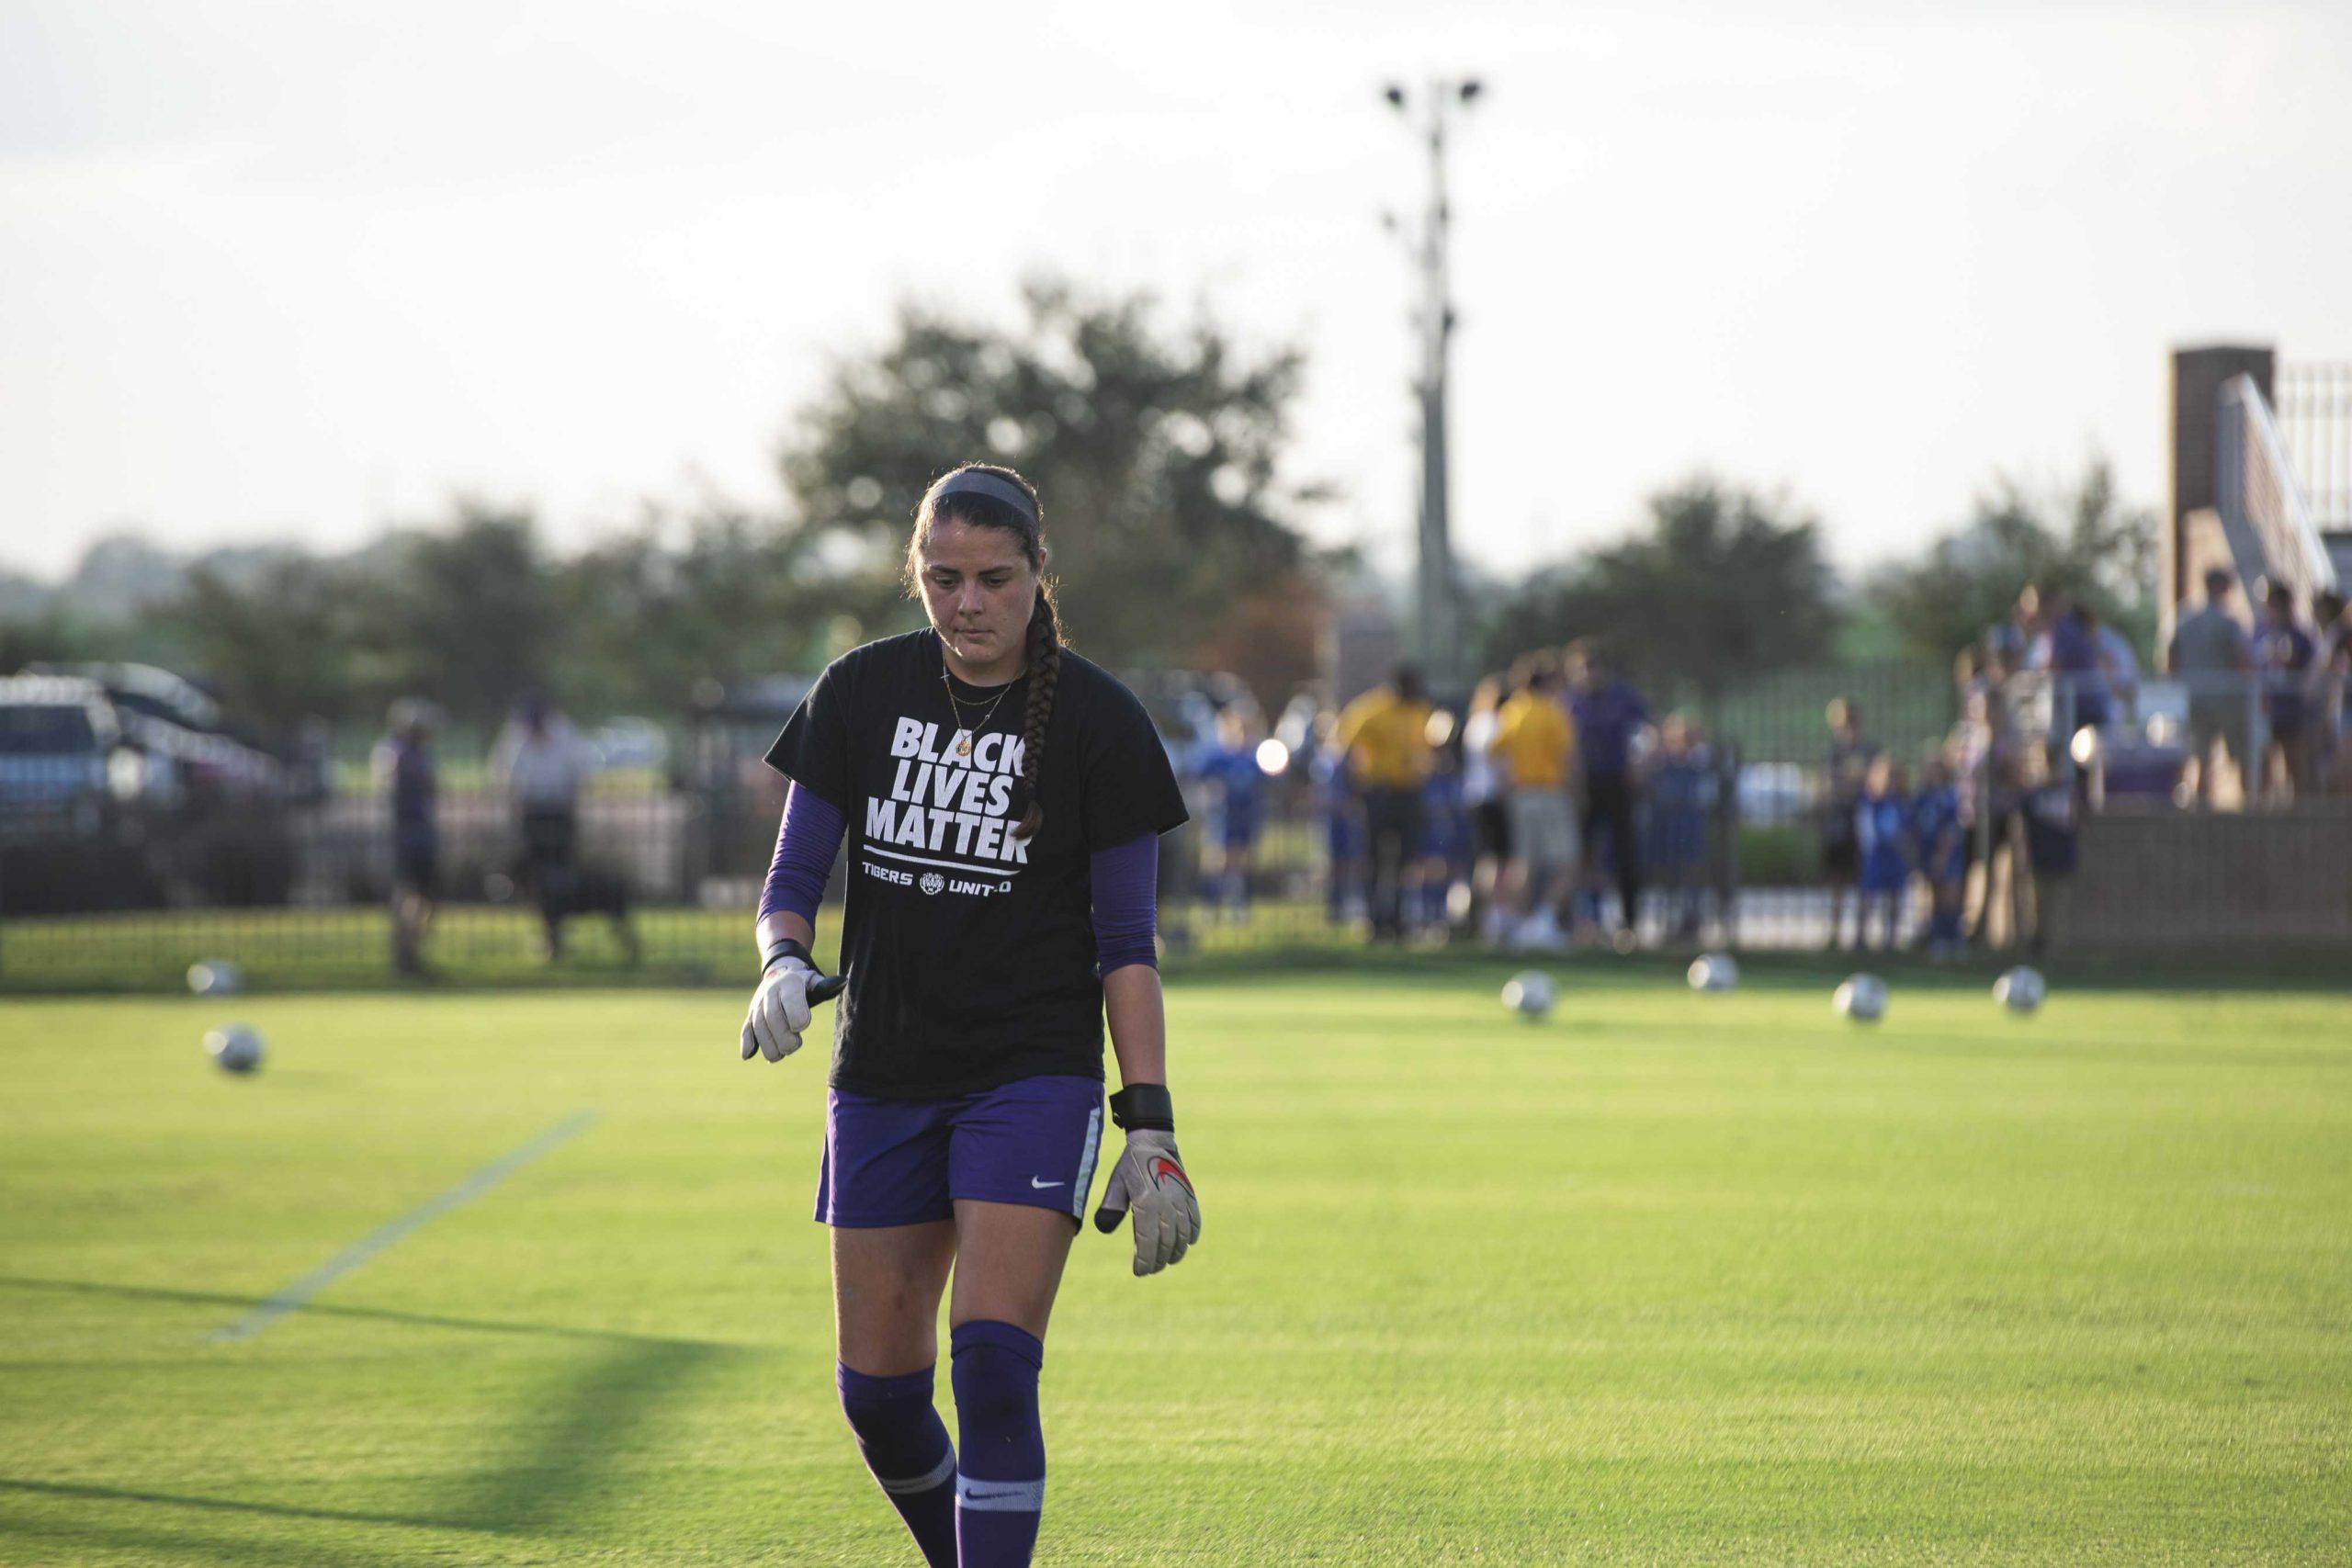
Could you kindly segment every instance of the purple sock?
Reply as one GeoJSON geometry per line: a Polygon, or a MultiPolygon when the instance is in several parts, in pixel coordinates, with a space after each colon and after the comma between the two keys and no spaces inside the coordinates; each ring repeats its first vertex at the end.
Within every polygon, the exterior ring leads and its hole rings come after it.
{"type": "Polygon", "coordinates": [[[1024,1568],[1031,1562],[1039,1526],[1045,1485],[1045,1452],[1038,1411],[1038,1379],[1044,1348],[1039,1340],[1014,1325],[996,1321],[974,1321],[956,1327],[952,1335],[953,1385],[959,1421],[961,1450],[956,1522],[961,1568],[1024,1568]]]}
{"type": "Polygon", "coordinates": [[[895,1377],[870,1377],[841,1365],[836,1370],[842,1404],[868,1467],[913,1536],[930,1568],[957,1568],[955,1508],[956,1454],[933,1403],[933,1371],[931,1368],[895,1377]]]}

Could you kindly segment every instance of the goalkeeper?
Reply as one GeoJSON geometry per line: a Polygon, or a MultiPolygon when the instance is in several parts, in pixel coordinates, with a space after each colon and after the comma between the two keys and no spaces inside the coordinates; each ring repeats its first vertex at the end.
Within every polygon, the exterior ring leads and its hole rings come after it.
{"type": "Polygon", "coordinates": [[[1035,491],[1012,469],[975,465],[953,470],[931,486],[917,512],[904,574],[931,626],[859,648],[829,666],[787,722],[766,760],[792,781],[758,929],[765,969],[741,1032],[741,1055],[777,1062],[799,1047],[816,1002],[840,989],[816,1217],[831,1226],[840,1398],[866,1462],[933,1568],[1008,1568],[1032,1561],[1046,1475],[1037,1394],[1047,1321],[1092,1180],[1102,1131],[1104,1015],[1124,1085],[1108,1104],[1125,1137],[1094,1217],[1106,1233],[1131,1216],[1134,1273],[1150,1275],[1181,1259],[1200,1233],[1200,1209],[1177,1152],[1153,938],[1157,837],[1187,818],[1165,752],[1138,701],[1113,677],[1063,646],[1035,491]],[[819,975],[810,953],[817,900],[845,832],[849,840],[841,980],[819,975]],[[962,1451],[953,1448],[933,1403],[937,1308],[950,1278],[952,1380],[962,1451]]]}

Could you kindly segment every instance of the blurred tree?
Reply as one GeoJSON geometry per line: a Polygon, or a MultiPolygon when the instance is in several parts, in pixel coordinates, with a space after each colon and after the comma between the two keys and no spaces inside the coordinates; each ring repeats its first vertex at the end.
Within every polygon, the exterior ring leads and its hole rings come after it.
{"type": "Polygon", "coordinates": [[[348,574],[327,563],[289,552],[238,581],[206,565],[193,567],[178,595],[159,612],[159,618],[175,627],[194,670],[206,678],[229,712],[285,737],[311,714],[334,719],[352,716],[359,695],[354,683],[354,596],[348,574]]]}
{"type": "Polygon", "coordinates": [[[690,516],[675,526],[659,513],[650,513],[638,528],[594,547],[563,567],[558,592],[561,618],[568,629],[567,688],[572,699],[596,711],[681,712],[698,680],[710,677],[730,684],[745,676],[820,666],[829,655],[824,617],[831,607],[808,560],[806,536],[783,535],[773,520],[722,507],[690,516]],[[683,529],[683,540],[673,547],[663,537],[683,529]]]}
{"type": "Polygon", "coordinates": [[[1739,677],[1823,659],[1833,648],[1840,624],[1834,577],[1822,554],[1816,521],[1790,512],[1787,503],[1701,474],[1650,497],[1645,525],[1630,537],[1532,578],[1492,610],[1482,642],[1487,669],[1500,669],[1521,651],[1588,637],[1600,637],[1633,678],[1648,683],[1686,681],[1712,698],[1739,677]]]}
{"type": "Polygon", "coordinates": [[[534,517],[527,510],[499,508],[462,499],[448,528],[401,536],[385,553],[387,570],[362,573],[355,596],[359,682],[376,697],[411,694],[432,698],[458,719],[483,723],[498,720],[526,688],[545,689],[557,665],[558,622],[554,574],[540,547],[534,517]]]}
{"type": "Polygon", "coordinates": [[[2155,511],[2120,501],[2109,460],[2095,454],[2077,480],[2040,490],[2007,475],[1997,475],[1962,525],[1935,540],[1922,558],[1884,567],[1866,583],[1865,597],[1896,629],[1907,651],[1936,660],[1947,660],[2008,613],[2025,584],[2082,597],[2145,651],[2154,636],[2158,538],[2155,511]]]}
{"type": "Polygon", "coordinates": [[[961,461],[988,460],[1016,467],[1040,487],[1065,620],[1082,652],[1110,664],[1164,663],[1208,639],[1256,591],[1307,560],[1295,515],[1324,498],[1320,491],[1286,485],[1279,473],[1304,364],[1295,348],[1248,356],[1225,329],[1204,318],[1179,333],[1161,329],[1149,296],[1095,299],[1059,281],[1035,280],[1023,288],[1022,321],[1010,332],[906,304],[888,341],[875,353],[837,364],[824,389],[801,412],[778,457],[798,543],[842,571],[830,602],[864,622],[868,635],[919,623],[919,612],[901,598],[898,574],[915,505],[933,479],[961,461]]]}
{"type": "Polygon", "coordinates": [[[1325,581],[1319,572],[1295,571],[1283,575],[1237,602],[1210,633],[1189,651],[1189,662],[1204,671],[1231,672],[1248,685],[1270,723],[1293,694],[1318,676],[1324,632],[1330,613],[1325,581]]]}

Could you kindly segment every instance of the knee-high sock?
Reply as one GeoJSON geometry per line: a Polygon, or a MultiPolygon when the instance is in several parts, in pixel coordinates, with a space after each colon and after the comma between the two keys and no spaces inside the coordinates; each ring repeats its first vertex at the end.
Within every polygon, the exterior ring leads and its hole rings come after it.
{"type": "Polygon", "coordinates": [[[954,1501],[956,1457],[933,1402],[933,1369],[893,1377],[872,1377],[841,1365],[836,1371],[841,1402],[869,1469],[901,1517],[931,1568],[957,1568],[954,1501]]]}
{"type": "Polygon", "coordinates": [[[1037,1396],[1043,1346],[1036,1338],[1011,1324],[983,1320],[960,1325],[952,1334],[953,1379],[961,1447],[957,1489],[956,1529],[961,1568],[1024,1568],[1032,1560],[1042,1508],[1046,1471],[1037,1396]]]}

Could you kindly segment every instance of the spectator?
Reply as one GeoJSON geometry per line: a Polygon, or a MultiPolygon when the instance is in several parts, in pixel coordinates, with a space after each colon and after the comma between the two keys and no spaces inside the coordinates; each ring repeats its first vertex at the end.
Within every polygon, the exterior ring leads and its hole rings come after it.
{"type": "Polygon", "coordinates": [[[1969,857],[1953,767],[1941,751],[1932,751],[1922,768],[1920,789],[1913,808],[1912,831],[1917,862],[1929,894],[1930,916],[1927,934],[1927,950],[1931,962],[1947,962],[1958,958],[1962,951],[1962,914],[1969,857]]]}
{"type": "Polygon", "coordinates": [[[2010,851],[2015,830],[2017,740],[2010,710],[1994,691],[1979,691],[1966,697],[1962,718],[1948,738],[1947,750],[1954,758],[1961,825],[1969,852],[1969,877],[1964,897],[1963,941],[1973,942],[1989,940],[2005,898],[2013,902],[2016,878],[2010,851]]]}
{"type": "Polygon", "coordinates": [[[2187,687],[2189,780],[2183,785],[2200,809],[2212,805],[2213,753],[2218,747],[2244,776],[2246,754],[2244,747],[2250,714],[2245,699],[2248,676],[2255,665],[2245,630],[2225,607],[2233,581],[2230,571],[2215,569],[2204,574],[2204,604],[2178,621],[2166,653],[2166,671],[2187,687]]]}
{"type": "Polygon", "coordinates": [[[2033,747],[2025,752],[2020,810],[2028,863],[2030,869],[2030,919],[2027,943],[2029,952],[2037,957],[2048,952],[2064,928],[2077,857],[2077,836],[2080,809],[2076,793],[2044,750],[2033,747]]]}
{"type": "Polygon", "coordinates": [[[1647,728],[1650,713],[1634,686],[1617,676],[1604,650],[1588,641],[1571,649],[1572,682],[1569,703],[1582,769],[1583,804],[1579,846],[1588,858],[1597,853],[1605,829],[1623,910],[1622,947],[1637,941],[1640,913],[1641,870],[1635,836],[1638,782],[1634,764],[1636,743],[1647,728]]]}
{"type": "Polygon", "coordinates": [[[1212,792],[1207,815],[1210,830],[1212,864],[1210,899],[1212,906],[1222,904],[1238,922],[1249,919],[1253,851],[1262,825],[1266,779],[1258,759],[1258,747],[1263,737],[1255,709],[1238,701],[1221,709],[1214,722],[1215,742],[1200,752],[1199,772],[1212,792]]]}
{"type": "Polygon", "coordinates": [[[2324,590],[2313,597],[2315,647],[2307,691],[2313,745],[2313,788],[2320,793],[2330,793],[2345,787],[2346,754],[2345,727],[2347,674],[2352,672],[2352,608],[2344,593],[2324,590]]]}
{"type": "Polygon", "coordinates": [[[1337,715],[1326,709],[1315,719],[1316,746],[1308,770],[1317,814],[1323,827],[1329,869],[1327,886],[1327,917],[1334,926],[1345,927],[1364,917],[1366,910],[1363,884],[1363,835],[1356,800],[1349,785],[1346,757],[1329,739],[1337,726],[1337,715]]]}
{"type": "Polygon", "coordinates": [[[2293,592],[2283,583],[2271,582],[2266,591],[2264,618],[2254,638],[2254,659],[2262,677],[2264,711],[2269,736],[2262,771],[2267,791],[2278,801],[2290,801],[2308,783],[2309,754],[2305,687],[2315,655],[2315,640],[2296,620],[2293,592]]]}
{"type": "Polygon", "coordinates": [[[2022,588],[2009,615],[1988,628],[1982,639],[1988,665],[1996,666],[2001,676],[2029,668],[2035,660],[2035,651],[2045,632],[2039,589],[2030,582],[2022,588]]]}
{"type": "Polygon", "coordinates": [[[1466,879],[1470,835],[1463,795],[1463,748],[1460,727],[1451,711],[1436,707],[1428,718],[1427,735],[1432,765],[1422,790],[1422,836],[1408,881],[1408,894],[1416,924],[1426,932],[1443,933],[1453,921],[1457,871],[1466,879]]]}
{"type": "Polygon", "coordinates": [[[1331,740],[1345,759],[1348,780],[1362,798],[1370,861],[1372,932],[1374,941],[1400,942],[1404,935],[1404,903],[1408,867],[1422,839],[1421,792],[1431,767],[1426,730],[1430,711],[1419,671],[1411,665],[1399,665],[1388,684],[1361,695],[1342,711],[1331,740]]]}
{"type": "Polygon", "coordinates": [[[1663,929],[1673,940],[1694,940],[1702,931],[1708,840],[1708,813],[1713,801],[1712,757],[1702,732],[1685,715],[1670,715],[1659,728],[1658,746],[1647,775],[1642,861],[1648,876],[1664,890],[1663,929]]]}
{"type": "Polygon", "coordinates": [[[2113,712],[2109,685],[2089,611],[2077,602],[2063,598],[2058,601],[2038,659],[2050,674],[2053,684],[2053,720],[2068,739],[2082,728],[2100,728],[2109,723],[2113,712]]]}
{"type": "Polygon", "coordinates": [[[2140,671],[2139,663],[2129,638],[2112,624],[2100,619],[2087,604],[2077,602],[2076,612],[2084,625],[2090,630],[2101,676],[2114,705],[2113,719],[2130,724],[2136,711],[2140,671]]]}
{"type": "Polygon", "coordinates": [[[392,863],[391,897],[393,968],[401,976],[421,976],[425,971],[422,953],[436,908],[438,874],[437,773],[433,749],[433,708],[423,700],[402,699],[390,706],[386,735],[378,744],[371,758],[374,781],[388,795],[391,831],[392,863]]]}
{"type": "MultiPolygon", "coordinates": [[[[1876,746],[1863,738],[1859,707],[1849,696],[1833,697],[1825,713],[1831,738],[1823,773],[1824,803],[1820,822],[1822,872],[1830,899],[1827,947],[1838,947],[1846,898],[1856,889],[1860,863],[1856,816],[1870,767],[1880,753],[1876,746]]],[[[1859,897],[1857,900],[1855,947],[1862,946],[1859,897]]]]}
{"type": "Polygon", "coordinates": [[[580,794],[594,765],[593,754],[566,716],[541,695],[526,694],[495,740],[489,765],[492,778],[514,809],[523,847],[521,867],[538,904],[543,924],[546,955],[550,963],[562,957],[562,920],[571,910],[578,874],[578,808],[580,794]]]}
{"type": "Polygon", "coordinates": [[[1870,765],[1862,795],[1856,811],[1857,839],[1860,861],[1856,923],[1858,951],[1868,951],[1871,916],[1874,908],[1883,913],[1885,951],[1894,951],[1899,942],[1903,900],[1911,878],[1911,804],[1905,795],[1905,781],[1900,762],[1883,752],[1870,765]]]}
{"type": "Polygon", "coordinates": [[[1570,770],[1577,748],[1576,728],[1559,697],[1559,671],[1548,654],[1524,655],[1513,668],[1513,695],[1501,706],[1489,752],[1506,793],[1512,852],[1501,896],[1512,922],[1506,937],[1514,947],[1557,949],[1566,943],[1555,911],[1572,888],[1577,863],[1577,827],[1568,794],[1570,770]]]}
{"type": "Polygon", "coordinates": [[[1502,780],[1490,754],[1504,694],[1504,680],[1491,675],[1479,681],[1474,690],[1459,736],[1463,759],[1463,795],[1472,833],[1471,927],[1490,942],[1503,940],[1508,915],[1498,900],[1498,885],[1510,852],[1502,780]]]}

